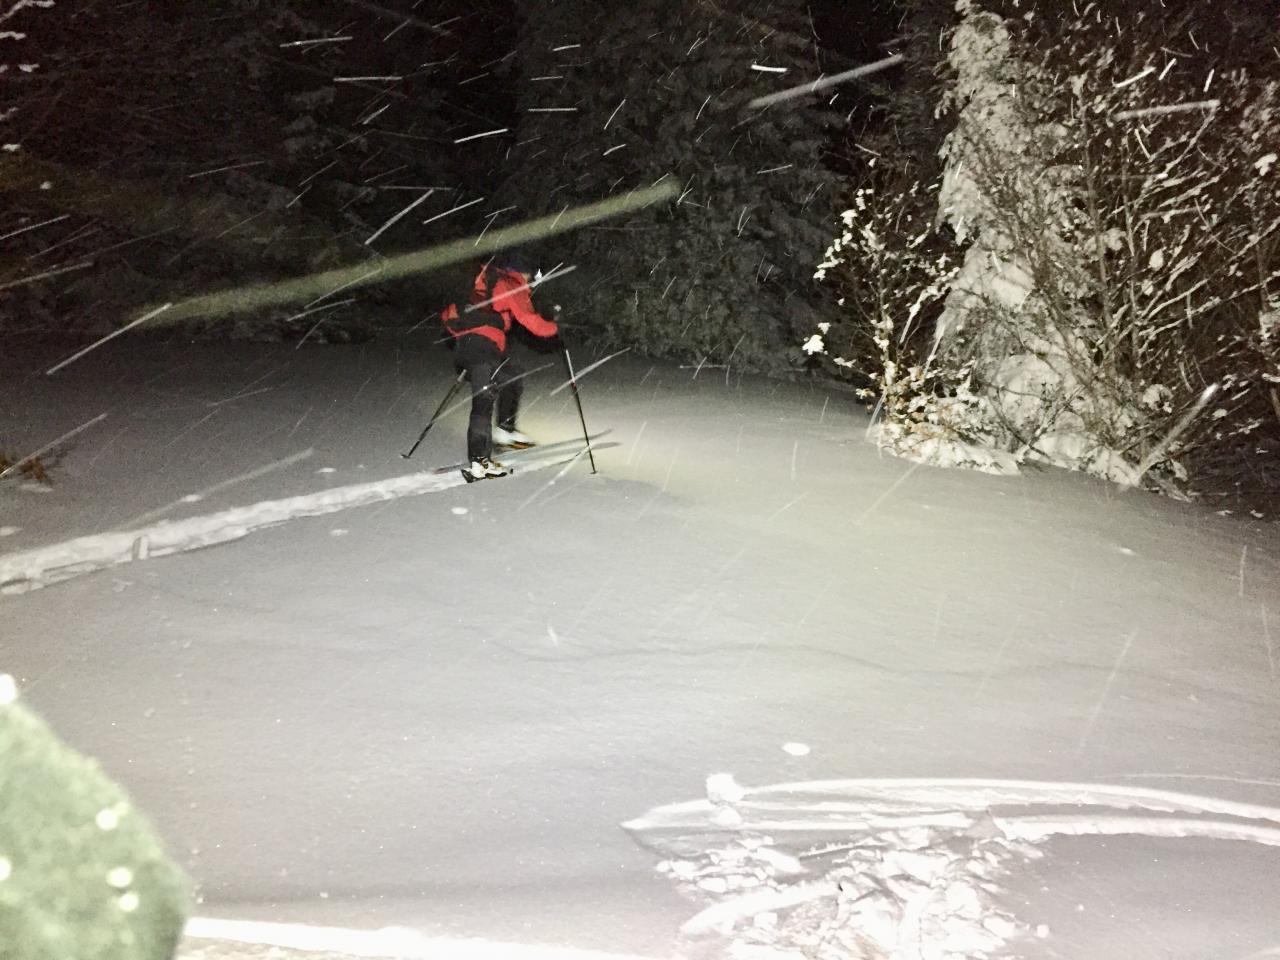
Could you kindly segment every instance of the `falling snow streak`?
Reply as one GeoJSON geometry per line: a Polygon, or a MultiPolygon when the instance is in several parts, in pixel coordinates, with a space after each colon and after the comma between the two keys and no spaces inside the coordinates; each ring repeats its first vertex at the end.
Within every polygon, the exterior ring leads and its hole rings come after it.
{"type": "Polygon", "coordinates": [[[855,522],[855,525],[860,525],[868,519],[872,513],[876,511],[883,502],[897,490],[921,465],[921,461],[916,461],[883,493],[871,504],[855,522]]]}
{"type": "MultiPolygon", "coordinates": [[[[505,298],[521,291],[535,289],[543,284],[566,275],[577,269],[576,265],[570,265],[566,267],[557,267],[539,280],[531,281],[512,289],[501,295],[505,298]]],[[[464,314],[491,305],[499,297],[493,297],[477,303],[467,305],[464,309],[464,314]]]]}
{"type": "Polygon", "coordinates": [[[576,372],[576,376],[559,385],[549,392],[547,396],[553,396],[567,387],[574,385],[576,381],[590,373],[616,357],[627,352],[632,348],[628,347],[608,355],[601,359],[576,372]]]}
{"type": "Polygon", "coordinates": [[[65,220],[69,218],[71,214],[65,214],[60,216],[21,228],[4,235],[0,235],[0,241],[6,240],[23,233],[65,220]]]}
{"type": "Polygon", "coordinates": [[[318,312],[330,310],[341,306],[348,305],[355,302],[355,298],[349,298],[310,309],[304,310],[287,317],[284,322],[290,322],[310,315],[318,312]]]}
{"type": "Polygon", "coordinates": [[[162,237],[167,233],[173,233],[176,228],[172,227],[166,227],[162,230],[157,230],[153,233],[148,233],[141,237],[136,237],[112,244],[108,247],[100,247],[87,253],[86,256],[95,257],[100,257],[104,253],[109,253],[114,250],[119,250],[123,247],[131,247],[135,243],[141,243],[157,237],[162,237]]]}
{"type": "Polygon", "coordinates": [[[434,193],[434,189],[429,189],[424,195],[416,199],[387,221],[367,239],[364,241],[365,245],[370,245],[380,235],[420,204],[426,200],[434,193]]]}
{"type": "Polygon", "coordinates": [[[623,98],[611,114],[604,125],[603,130],[607,130],[609,126],[622,108],[626,102],[626,98],[623,98]]]}
{"type": "Polygon", "coordinates": [[[1217,109],[1220,105],[1220,101],[1216,99],[1190,102],[1122,111],[1114,115],[1114,120],[1124,120],[1147,116],[1217,109]]]}
{"type": "Polygon", "coordinates": [[[483,202],[485,198],[481,197],[463,204],[457,205],[450,209],[422,221],[422,225],[429,224],[459,211],[483,202]]]}
{"type": "Polygon", "coordinates": [[[279,44],[280,48],[307,47],[323,44],[347,42],[353,39],[349,34],[343,36],[297,41],[292,41],[279,44]]]}
{"type": "Polygon", "coordinates": [[[878,61],[837,74],[772,94],[753,99],[748,106],[752,108],[761,108],[783,101],[812,94],[820,90],[854,79],[887,69],[902,63],[904,59],[902,55],[895,54],[878,61]]]}
{"type": "Polygon", "coordinates": [[[457,139],[453,141],[455,145],[479,139],[498,135],[509,132],[509,128],[504,127],[457,139]]]}
{"type": "Polygon", "coordinates": [[[304,309],[308,309],[318,303],[335,295],[345,289],[362,284],[366,281],[378,275],[382,272],[381,268],[376,268],[356,277],[355,277],[335,288],[317,297],[305,305],[304,309]]]}
{"type": "Polygon", "coordinates": [[[94,265],[94,261],[85,261],[76,264],[52,269],[41,273],[20,278],[0,284],[0,290],[4,290],[82,269],[87,269],[94,265]]]}
{"type": "Polygon", "coordinates": [[[268,162],[265,160],[258,160],[249,162],[228,165],[188,175],[187,179],[194,179],[232,170],[239,170],[262,165],[268,162]]]}
{"type": "Polygon", "coordinates": [[[166,303],[133,321],[125,326],[109,334],[48,369],[45,375],[51,375],[67,366],[101,346],[110,340],[173,308],[173,303],[166,303]]]}
{"type": "Polygon", "coordinates": [[[1124,644],[1116,659],[1100,696],[1091,713],[1087,724],[1078,744],[1078,750],[1082,751],[1091,735],[1108,697],[1115,680],[1132,644],[1136,637],[1136,630],[1130,632],[1127,636],[1124,644]]]}
{"type": "Polygon", "coordinates": [[[1277,674],[1275,653],[1269,627],[1268,615],[1266,605],[1262,604],[1260,608],[1261,613],[1261,617],[1264,633],[1264,640],[1266,648],[1270,670],[1271,678],[1275,681],[1277,674]]]}
{"type": "Polygon", "coordinates": [[[566,462],[560,471],[519,505],[518,510],[522,510],[554,485],[568,473],[571,468],[585,456],[591,454],[594,449],[593,444],[588,443],[585,447],[566,462]]]}
{"type": "Polygon", "coordinates": [[[0,480],[17,471],[26,464],[35,460],[47,452],[56,448],[62,443],[107,418],[108,414],[104,412],[46,444],[32,453],[27,455],[0,472],[0,480]]]}

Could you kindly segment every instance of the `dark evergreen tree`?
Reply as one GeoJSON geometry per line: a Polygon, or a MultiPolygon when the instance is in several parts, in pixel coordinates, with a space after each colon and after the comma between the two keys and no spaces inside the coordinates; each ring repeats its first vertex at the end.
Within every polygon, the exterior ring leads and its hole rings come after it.
{"type": "Polygon", "coordinates": [[[573,312],[607,346],[628,346],[705,363],[788,370],[802,363],[796,334],[814,324],[821,295],[810,278],[825,243],[833,196],[824,153],[836,115],[823,109],[826,98],[799,97],[761,110],[751,107],[750,100],[816,77],[815,49],[803,2],[785,0],[766,5],[642,0],[628,5],[626,14],[587,0],[544,0],[524,6],[518,130],[510,158],[519,171],[507,186],[508,201],[523,216],[547,214],[670,179],[679,186],[676,199],[624,219],[588,228],[547,246],[547,256],[578,266],[563,295],[573,312]]]}

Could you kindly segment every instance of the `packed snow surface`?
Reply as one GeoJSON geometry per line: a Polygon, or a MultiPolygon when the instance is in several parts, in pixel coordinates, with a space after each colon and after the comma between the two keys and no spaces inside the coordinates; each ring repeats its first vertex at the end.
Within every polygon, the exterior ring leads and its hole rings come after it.
{"type": "MultiPolygon", "coordinates": [[[[263,942],[257,956],[304,947],[269,941],[304,929],[335,931],[328,949],[376,949],[378,930],[469,945],[519,944],[641,956],[1154,958],[1259,957],[1280,945],[1278,637],[1280,539],[1275,528],[1048,469],[1007,477],[938,469],[881,456],[867,440],[867,416],[844,392],[617,357],[579,383],[598,468],[584,458],[574,397],[555,365],[530,377],[520,429],[561,449],[510,478],[468,485],[430,469],[462,459],[465,406],[448,414],[409,462],[402,457],[449,386],[449,357],[426,338],[340,349],[146,342],[122,337],[51,377],[42,372],[67,351],[12,345],[0,352],[0,442],[18,456],[107,413],[49,460],[53,487],[0,481],[0,567],[6,579],[0,661],[26,701],[134,793],[199,886],[199,923],[236,922],[263,942]],[[156,530],[195,532],[162,557],[156,530]]],[[[188,957],[240,956],[229,937],[189,941],[188,957]]]]}

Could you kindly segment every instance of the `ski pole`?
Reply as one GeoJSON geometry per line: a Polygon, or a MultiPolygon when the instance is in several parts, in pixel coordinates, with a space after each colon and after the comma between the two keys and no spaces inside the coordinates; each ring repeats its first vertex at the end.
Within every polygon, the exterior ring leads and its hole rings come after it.
{"type": "Polygon", "coordinates": [[[402,458],[409,459],[424,440],[427,434],[443,411],[462,382],[466,375],[466,371],[462,370],[458,375],[438,407],[409,451],[401,454],[402,458]]]}
{"type": "MultiPolygon", "coordinates": [[[[570,355],[561,333],[561,343],[563,354],[569,374],[570,384],[577,406],[591,467],[592,474],[596,474],[597,470],[594,461],[588,429],[585,420],[582,404],[570,355]]],[[[559,313],[558,306],[555,312],[559,313]]]]}

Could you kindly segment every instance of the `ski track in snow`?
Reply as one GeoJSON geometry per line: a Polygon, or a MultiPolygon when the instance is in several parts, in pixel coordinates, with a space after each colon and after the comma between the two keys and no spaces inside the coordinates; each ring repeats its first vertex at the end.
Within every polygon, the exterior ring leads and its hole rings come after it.
{"type": "MultiPolygon", "coordinates": [[[[327,514],[398,498],[438,492],[466,483],[456,470],[443,474],[430,470],[408,475],[253,504],[171,522],[163,521],[134,529],[89,535],[21,552],[0,556],[0,594],[14,594],[36,589],[80,575],[139,560],[174,554],[237,540],[254,531],[294,519],[327,514]]],[[[536,454],[520,458],[518,475],[563,462],[563,450],[539,459],[536,454]]]]}
{"type": "Polygon", "coordinates": [[[657,865],[690,899],[712,902],[681,926],[687,956],[781,960],[817,957],[854,957],[863,960],[973,960],[1007,953],[1021,940],[1049,935],[1046,926],[1032,928],[1003,908],[1001,881],[1046,853],[1037,845],[1058,836],[1132,836],[1246,841],[1280,848],[1280,808],[1147,788],[1085,783],[974,779],[866,779],[796,782],[757,788],[740,787],[727,773],[708,777],[706,799],[661,806],[623,825],[641,844],[667,857],[657,865]]]}
{"type": "Polygon", "coordinates": [[[628,960],[650,960],[641,956],[559,947],[515,944],[478,939],[431,937],[413,929],[394,927],[366,930],[293,924],[194,917],[186,923],[184,944],[178,954],[178,960],[245,960],[249,958],[281,958],[285,951],[296,951],[313,959],[362,957],[404,960],[434,960],[439,957],[454,960],[628,960]]]}

